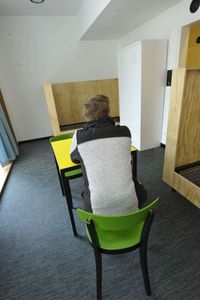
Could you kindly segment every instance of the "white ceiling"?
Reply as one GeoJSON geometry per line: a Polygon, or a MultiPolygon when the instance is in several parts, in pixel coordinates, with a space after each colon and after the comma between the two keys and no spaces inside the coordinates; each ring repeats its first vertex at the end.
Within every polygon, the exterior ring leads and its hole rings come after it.
{"type": "MultiPolygon", "coordinates": [[[[89,28],[82,38],[83,40],[96,39],[116,39],[121,37],[129,32],[167,9],[175,5],[183,0],[111,0],[110,2],[104,10],[89,28]]],[[[84,0],[46,0],[41,4],[34,4],[29,0],[0,0],[0,16],[52,16],[75,16],[77,13],[83,1],[84,0]]],[[[100,1],[102,0],[95,0],[100,1]]]]}
{"type": "Polygon", "coordinates": [[[78,11],[83,0],[45,0],[43,3],[39,4],[35,4],[33,3],[29,0],[0,0],[0,16],[27,16],[36,15],[55,16],[57,15],[72,16],[76,15],[78,11]]]}
{"type": "Polygon", "coordinates": [[[182,1],[183,0],[112,0],[101,14],[95,21],[82,38],[83,39],[116,39],[121,37],[129,32],[135,28],[141,25],[162,12],[182,1]]]}

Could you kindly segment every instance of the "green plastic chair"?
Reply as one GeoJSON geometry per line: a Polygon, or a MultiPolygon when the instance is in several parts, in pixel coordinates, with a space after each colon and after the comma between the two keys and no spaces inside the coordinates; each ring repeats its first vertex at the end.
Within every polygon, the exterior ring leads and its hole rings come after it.
{"type": "Polygon", "coordinates": [[[149,280],[147,258],[147,246],[150,229],[154,218],[153,208],[157,205],[159,198],[158,198],[145,207],[129,214],[117,216],[96,215],[85,211],[81,209],[77,209],[78,216],[86,225],[86,230],[87,236],[93,248],[95,257],[96,267],[96,278],[97,300],[102,300],[102,253],[107,254],[116,254],[129,252],[139,248],[140,252],[140,258],[143,277],[144,284],[147,295],[151,295],[150,281],[149,280]]]}

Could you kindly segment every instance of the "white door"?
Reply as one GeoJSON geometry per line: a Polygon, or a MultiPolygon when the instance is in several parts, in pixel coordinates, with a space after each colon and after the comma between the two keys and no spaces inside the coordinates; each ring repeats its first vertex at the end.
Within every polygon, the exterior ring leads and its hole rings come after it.
{"type": "Polygon", "coordinates": [[[141,43],[136,43],[127,48],[123,49],[118,52],[118,68],[119,90],[120,114],[120,124],[128,126],[131,132],[132,138],[132,145],[139,149],[140,149],[140,141],[141,107],[141,43]]]}

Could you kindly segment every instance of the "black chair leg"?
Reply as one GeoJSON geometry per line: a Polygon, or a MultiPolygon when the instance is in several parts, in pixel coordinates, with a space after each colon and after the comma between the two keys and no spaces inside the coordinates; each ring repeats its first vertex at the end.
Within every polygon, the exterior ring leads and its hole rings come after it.
{"type": "Polygon", "coordinates": [[[96,288],[97,296],[97,300],[102,300],[102,257],[100,252],[96,249],[94,249],[95,258],[96,266],[96,288]]]}
{"type": "Polygon", "coordinates": [[[142,271],[144,284],[146,293],[149,297],[151,295],[151,291],[149,277],[148,272],[147,255],[147,249],[146,245],[144,245],[140,247],[140,258],[142,271]]]}

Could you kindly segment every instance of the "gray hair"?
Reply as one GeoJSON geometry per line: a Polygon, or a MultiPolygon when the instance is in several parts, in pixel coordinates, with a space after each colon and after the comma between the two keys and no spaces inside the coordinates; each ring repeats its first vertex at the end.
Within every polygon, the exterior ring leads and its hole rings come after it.
{"type": "Polygon", "coordinates": [[[87,121],[95,121],[100,119],[101,118],[109,115],[109,99],[107,96],[103,95],[96,95],[90,99],[84,104],[83,113],[84,116],[87,121]]]}

